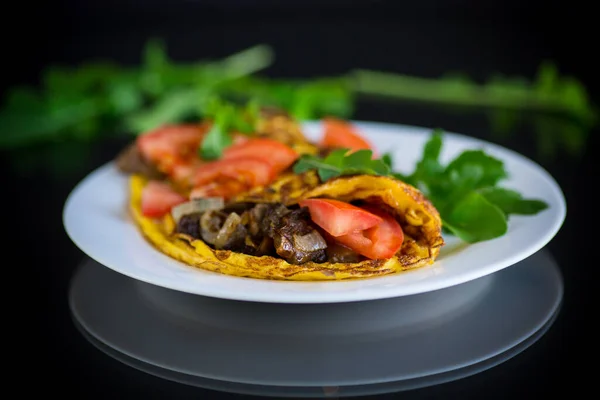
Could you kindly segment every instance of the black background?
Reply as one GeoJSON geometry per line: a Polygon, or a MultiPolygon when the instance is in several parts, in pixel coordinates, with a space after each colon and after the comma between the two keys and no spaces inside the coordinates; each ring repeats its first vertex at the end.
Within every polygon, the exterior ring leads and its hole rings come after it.
{"type": "MultiPolygon", "coordinates": [[[[455,69],[481,80],[496,72],[532,77],[542,59],[554,60],[564,74],[575,76],[587,85],[593,101],[600,103],[597,23],[591,2],[573,1],[360,1],[119,1],[88,2],[73,0],[43,3],[13,2],[2,11],[3,50],[2,89],[15,84],[36,82],[43,67],[52,64],[73,65],[93,59],[110,59],[127,65],[139,62],[141,47],[149,37],[164,36],[171,58],[181,61],[221,57],[260,42],[274,46],[276,60],[268,75],[302,77],[340,74],[357,67],[433,77],[455,69]]],[[[83,398],[237,398],[241,396],[190,387],[152,377],[125,366],[94,349],[72,326],[66,298],[70,276],[84,256],[68,239],[62,227],[61,214],[64,201],[72,187],[88,173],[111,158],[122,143],[106,142],[95,144],[86,163],[67,174],[54,175],[42,168],[24,172],[3,161],[3,200],[9,210],[3,231],[10,237],[5,253],[18,257],[5,261],[6,331],[15,337],[5,342],[15,361],[8,363],[16,379],[5,383],[27,393],[38,385],[45,394],[83,398]]],[[[593,364],[595,304],[595,261],[588,259],[595,246],[595,201],[590,192],[598,182],[594,157],[598,149],[597,130],[593,131],[583,152],[578,157],[560,153],[550,160],[538,158],[532,135],[525,127],[509,138],[493,138],[484,113],[455,113],[424,106],[360,102],[354,118],[443,128],[501,143],[536,160],[556,178],[567,197],[568,217],[562,229],[547,247],[558,261],[565,280],[565,297],[561,315],[547,334],[523,354],[476,376],[430,388],[379,396],[383,398],[535,398],[565,389],[575,394],[594,383],[588,361],[593,364]]]]}

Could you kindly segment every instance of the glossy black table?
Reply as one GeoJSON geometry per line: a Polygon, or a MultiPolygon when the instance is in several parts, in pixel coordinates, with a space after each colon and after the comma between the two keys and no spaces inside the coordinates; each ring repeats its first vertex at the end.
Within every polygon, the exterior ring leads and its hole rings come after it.
{"type": "MultiPolygon", "coordinates": [[[[160,20],[160,8],[155,1],[135,23],[125,23],[136,12],[129,6],[112,15],[109,8],[96,14],[81,6],[62,9],[55,20],[64,23],[44,40],[41,50],[15,70],[14,80],[33,82],[39,69],[48,63],[74,63],[96,56],[109,57],[126,62],[136,62],[134,55],[147,35],[164,34],[173,45],[176,56],[193,59],[200,52],[220,55],[259,41],[271,42],[280,56],[271,74],[278,76],[304,76],[332,74],[357,66],[431,76],[450,70],[462,70],[482,79],[495,71],[531,76],[541,59],[554,58],[567,72],[587,82],[592,99],[598,102],[600,92],[592,60],[572,43],[586,47],[593,29],[585,21],[568,31],[558,30],[553,19],[561,16],[562,9],[551,2],[545,10],[535,6],[499,5],[437,15],[426,7],[409,8],[405,14],[384,2],[380,12],[346,8],[344,12],[297,10],[293,18],[284,7],[259,14],[260,28],[240,14],[208,22],[199,29],[182,4],[168,13],[181,24],[160,20]],[[205,37],[219,38],[197,46],[205,37]],[[113,21],[111,30],[103,21],[113,21]]],[[[89,340],[73,319],[69,305],[69,291],[72,277],[87,257],[67,238],[62,225],[62,209],[67,195],[84,176],[111,159],[127,140],[109,139],[87,144],[72,143],[60,151],[53,147],[17,154],[2,154],[5,208],[5,253],[15,256],[15,261],[5,262],[5,291],[11,294],[7,306],[13,340],[6,344],[17,354],[14,371],[35,386],[43,377],[45,394],[87,398],[233,399],[253,397],[217,388],[183,384],[142,371],[112,357],[89,340]]],[[[545,248],[559,267],[565,288],[560,310],[545,332],[519,353],[490,368],[458,380],[401,391],[392,387],[378,392],[377,398],[429,399],[535,398],[565,389],[572,390],[593,387],[583,362],[593,350],[596,283],[593,279],[596,199],[590,192],[597,183],[598,128],[590,132],[578,152],[568,152],[561,141],[552,152],[542,154],[533,125],[521,124],[504,136],[495,134],[485,110],[448,110],[422,105],[360,101],[354,118],[442,128],[495,142],[532,158],[551,173],[564,191],[567,203],[567,219],[558,234],[545,248]]],[[[585,18],[585,10],[577,12],[564,10],[565,17],[585,18]]],[[[334,388],[324,388],[323,395],[339,397],[334,388]]]]}

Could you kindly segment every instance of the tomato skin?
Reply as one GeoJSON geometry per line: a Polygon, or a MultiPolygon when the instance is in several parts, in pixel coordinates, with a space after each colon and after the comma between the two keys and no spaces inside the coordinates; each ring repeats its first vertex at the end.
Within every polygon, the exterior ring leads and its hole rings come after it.
{"type": "Polygon", "coordinates": [[[244,157],[246,158],[226,159],[222,159],[206,163],[197,168],[192,179],[193,186],[202,186],[221,177],[237,180],[245,182],[250,186],[260,186],[269,183],[275,176],[275,172],[273,166],[267,162],[258,158],[244,157]]]}
{"type": "Polygon", "coordinates": [[[346,148],[352,151],[363,149],[374,149],[371,143],[363,137],[360,134],[357,130],[350,122],[335,118],[329,117],[322,120],[324,133],[321,142],[321,146],[327,148],[346,148]]]}
{"type": "Polygon", "coordinates": [[[386,259],[392,257],[401,249],[404,239],[404,234],[400,225],[393,216],[378,208],[373,206],[364,206],[363,208],[368,211],[381,217],[384,221],[373,227],[360,232],[355,232],[334,238],[335,240],[358,253],[371,259],[386,259]]]}
{"type": "Polygon", "coordinates": [[[249,189],[250,188],[241,181],[229,179],[230,180],[214,181],[203,186],[199,186],[193,189],[190,194],[190,199],[208,197],[222,197],[226,200],[240,193],[249,189]]]}
{"type": "Polygon", "coordinates": [[[193,187],[192,196],[196,197],[207,196],[221,196],[225,198],[229,198],[253,187],[266,185],[274,180],[278,174],[289,167],[299,156],[293,149],[280,142],[264,138],[245,138],[241,138],[224,150],[222,157],[218,160],[202,164],[194,172],[191,182],[193,187]]]}
{"type": "Polygon", "coordinates": [[[272,181],[276,176],[277,171],[274,169],[273,165],[261,159],[248,157],[231,159],[223,159],[203,164],[195,170],[191,183],[193,187],[190,197],[220,196],[227,199],[247,190],[253,187],[266,185],[272,181]]]}
{"type": "Polygon", "coordinates": [[[268,162],[273,165],[277,173],[283,171],[293,164],[298,159],[299,154],[290,147],[276,140],[265,138],[251,138],[233,145],[225,149],[223,153],[222,159],[233,159],[251,157],[259,158],[268,162]]]}
{"type": "Polygon", "coordinates": [[[186,198],[175,191],[167,183],[159,181],[149,181],[144,188],[142,192],[141,203],[141,211],[144,216],[153,218],[160,217],[169,212],[170,212],[171,208],[186,201],[186,198]]]}
{"type": "Polygon", "coordinates": [[[188,186],[195,174],[197,169],[205,163],[199,159],[195,159],[185,163],[180,163],[173,166],[170,174],[169,175],[173,180],[179,183],[184,186],[188,186]]]}
{"type": "Polygon", "coordinates": [[[177,125],[165,125],[143,134],[136,139],[136,145],[144,157],[157,165],[167,172],[171,172],[172,166],[187,162],[189,160],[197,157],[196,152],[206,132],[206,128],[202,125],[188,124],[181,124],[177,125]]]}
{"type": "Polygon", "coordinates": [[[373,247],[373,243],[372,240],[365,236],[365,231],[359,231],[357,232],[353,232],[346,235],[339,236],[334,238],[336,242],[349,248],[357,253],[369,258],[377,259],[377,257],[373,258],[368,256],[364,253],[370,253],[369,249],[373,247]]]}
{"type": "Polygon", "coordinates": [[[299,202],[300,207],[308,207],[312,221],[333,236],[336,237],[367,229],[377,225],[384,221],[381,217],[354,205],[334,199],[316,198],[312,199],[306,199],[299,202]]]}

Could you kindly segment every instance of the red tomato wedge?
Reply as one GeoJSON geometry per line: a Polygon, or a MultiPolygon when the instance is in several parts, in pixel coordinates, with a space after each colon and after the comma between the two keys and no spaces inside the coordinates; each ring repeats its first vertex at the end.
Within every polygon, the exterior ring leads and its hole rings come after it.
{"type": "Polygon", "coordinates": [[[375,226],[383,222],[383,218],[366,210],[345,202],[331,199],[320,199],[316,198],[303,200],[298,203],[302,207],[308,207],[312,221],[333,236],[336,237],[367,229],[375,226]]]}
{"type": "Polygon", "coordinates": [[[246,135],[241,133],[233,132],[232,133],[232,145],[238,145],[245,142],[249,140],[249,137],[246,135]]]}
{"type": "Polygon", "coordinates": [[[187,201],[186,198],[175,191],[166,183],[158,181],[149,181],[142,191],[141,204],[141,210],[143,215],[147,217],[160,217],[169,212],[174,206],[187,201]]]}
{"type": "Polygon", "coordinates": [[[222,159],[203,164],[196,169],[192,181],[193,187],[203,186],[220,178],[226,178],[243,182],[250,187],[264,185],[270,182],[275,176],[275,171],[273,166],[269,163],[263,160],[257,158],[245,157],[246,158],[222,159]]]}
{"type": "Polygon", "coordinates": [[[208,197],[222,197],[226,200],[236,195],[249,189],[247,185],[239,181],[230,179],[228,180],[211,182],[204,186],[200,186],[193,189],[190,194],[190,199],[208,197]]]}
{"type": "Polygon", "coordinates": [[[321,146],[328,148],[347,148],[353,151],[363,149],[373,149],[372,145],[369,141],[362,137],[358,131],[350,122],[330,117],[324,118],[322,122],[324,130],[321,146]]]}
{"type": "Polygon", "coordinates": [[[286,169],[296,161],[299,156],[292,148],[276,140],[265,138],[252,138],[233,145],[224,150],[222,159],[233,159],[249,157],[255,157],[266,161],[273,165],[278,173],[286,169]]]}
{"type": "Polygon", "coordinates": [[[372,259],[386,259],[392,257],[401,249],[404,239],[404,234],[400,225],[393,216],[374,206],[363,206],[364,209],[382,218],[383,222],[373,227],[360,232],[356,232],[341,236],[336,237],[335,240],[360,254],[372,259]]]}
{"type": "Polygon", "coordinates": [[[173,165],[170,174],[169,174],[174,181],[184,184],[190,182],[194,176],[196,171],[199,167],[205,163],[199,159],[193,159],[187,162],[173,165]]]}
{"type": "Polygon", "coordinates": [[[179,125],[166,125],[153,130],[138,137],[136,143],[141,153],[149,160],[159,164],[165,164],[170,165],[177,161],[196,156],[196,152],[206,132],[206,127],[202,125],[188,124],[181,124],[179,125]]]}

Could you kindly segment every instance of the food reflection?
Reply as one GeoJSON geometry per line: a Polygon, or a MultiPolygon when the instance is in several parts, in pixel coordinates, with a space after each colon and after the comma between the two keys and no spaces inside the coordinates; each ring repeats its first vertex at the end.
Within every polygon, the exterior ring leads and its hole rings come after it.
{"type": "Polygon", "coordinates": [[[428,386],[465,377],[494,366],[513,356],[535,341],[551,324],[562,298],[562,281],[557,267],[547,252],[543,250],[519,264],[484,278],[439,291],[394,299],[338,304],[268,304],[215,299],[181,293],[136,281],[87,259],[73,278],[70,294],[70,304],[74,319],[83,334],[94,344],[113,357],[140,370],[174,381],[221,391],[278,396],[334,397],[398,391],[428,386]]]}

